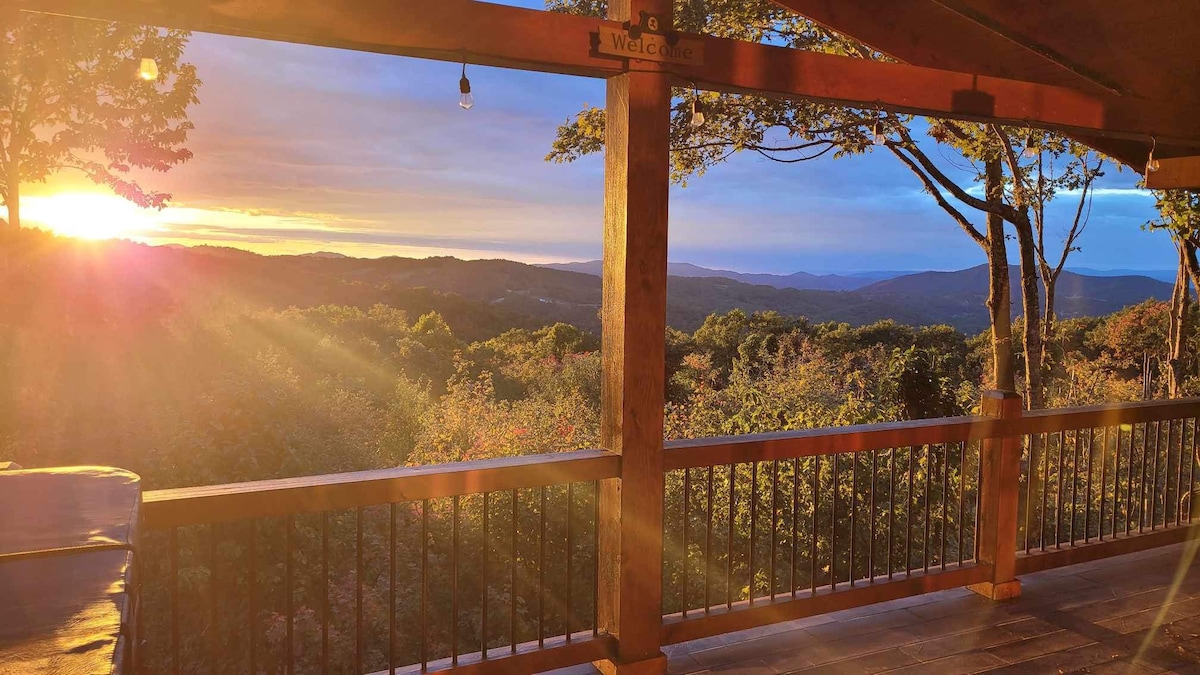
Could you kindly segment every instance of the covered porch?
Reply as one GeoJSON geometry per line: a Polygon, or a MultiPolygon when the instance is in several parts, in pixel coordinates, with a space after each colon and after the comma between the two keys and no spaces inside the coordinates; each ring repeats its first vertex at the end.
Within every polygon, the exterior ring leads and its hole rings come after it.
{"type": "Polygon", "coordinates": [[[18,0],[19,9],[606,79],[602,448],[569,453],[159,491],[144,494],[141,517],[148,534],[139,555],[145,641],[133,658],[150,672],[415,672],[522,673],[589,664],[607,673],[857,671],[907,667],[951,672],[1053,666],[1066,671],[1100,667],[1188,668],[1195,656],[1171,636],[1192,627],[1195,574],[1174,583],[1184,541],[1193,537],[1197,400],[1180,400],[1024,413],[1018,396],[989,392],[979,415],[784,433],[663,442],[671,87],[689,87],[835,102],[879,110],[1052,129],[1086,141],[1141,171],[1153,151],[1162,166],[1147,179],[1156,188],[1200,187],[1200,128],[1194,54],[1200,24],[1189,0],[1117,8],[1084,0],[1057,3],[923,0],[863,3],[780,0],[779,4],[872,45],[892,60],[868,61],[676,31],[670,1],[612,0],[604,20],[464,0],[383,2],[367,0],[18,0]],[[671,46],[622,56],[598,48],[606,34],[671,46]],[[1139,639],[1162,607],[1166,618],[1144,651],[1139,639]],[[335,531],[354,545],[330,551],[335,531]]]}

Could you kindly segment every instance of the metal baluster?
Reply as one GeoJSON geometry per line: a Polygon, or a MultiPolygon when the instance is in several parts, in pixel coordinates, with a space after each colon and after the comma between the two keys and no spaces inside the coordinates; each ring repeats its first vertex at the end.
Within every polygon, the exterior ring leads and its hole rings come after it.
{"type": "Polygon", "coordinates": [[[778,460],[772,460],[772,467],[771,490],[772,495],[771,514],[771,554],[769,566],[769,593],[772,601],[775,597],[776,577],[775,570],[777,553],[778,531],[777,521],[778,515],[778,460]]]}
{"type": "Polygon", "coordinates": [[[1063,467],[1064,463],[1065,435],[1061,430],[1058,434],[1058,471],[1057,475],[1058,485],[1055,498],[1055,548],[1060,548],[1062,541],[1061,537],[1062,515],[1062,498],[1064,474],[1063,467]]]}
{"type": "Polygon", "coordinates": [[[830,571],[831,590],[835,590],[837,582],[836,566],[837,558],[837,520],[838,486],[840,482],[839,463],[840,455],[835,453],[831,458],[832,462],[831,485],[832,494],[831,505],[831,525],[830,556],[831,560],[830,571]]]}
{"type": "Polygon", "coordinates": [[[1079,436],[1081,430],[1075,429],[1075,440],[1072,444],[1072,460],[1070,460],[1070,523],[1067,529],[1070,545],[1075,545],[1075,514],[1079,512],[1079,436]]]}
{"type": "Polygon", "coordinates": [[[1175,513],[1175,523],[1178,527],[1182,522],[1182,477],[1183,473],[1182,469],[1183,463],[1183,441],[1186,430],[1186,420],[1180,419],[1180,430],[1179,447],[1177,455],[1175,498],[1173,502],[1175,513]]]}
{"type": "Polygon", "coordinates": [[[171,527],[169,537],[170,601],[171,631],[171,655],[172,673],[179,674],[181,665],[179,656],[180,648],[180,638],[178,604],[179,584],[178,539],[178,527],[171,527]]]}
{"type": "Polygon", "coordinates": [[[958,512],[957,516],[958,528],[957,546],[958,552],[958,562],[960,566],[963,562],[964,526],[965,490],[966,486],[965,477],[965,462],[966,450],[965,452],[966,441],[959,442],[960,449],[958,469],[959,467],[958,512]]]}
{"type": "Polygon", "coordinates": [[[683,539],[681,555],[681,581],[680,600],[682,607],[682,616],[686,618],[689,606],[688,599],[689,525],[688,511],[690,490],[690,469],[684,468],[683,473],[682,522],[682,533],[683,539]]]}
{"type": "Polygon", "coordinates": [[[948,479],[949,451],[946,445],[942,444],[942,466],[943,470],[941,500],[940,498],[942,508],[940,532],[940,544],[939,561],[941,569],[946,569],[946,542],[948,510],[947,494],[949,486],[948,479]]]}
{"type": "Polygon", "coordinates": [[[452,497],[451,544],[450,570],[451,584],[451,666],[458,666],[458,608],[459,604],[458,581],[459,520],[460,506],[460,497],[456,495],[452,497]]]}
{"type": "Polygon", "coordinates": [[[1101,427],[1100,431],[1101,435],[1101,457],[1102,461],[1101,474],[1100,499],[1098,518],[1098,540],[1103,541],[1104,535],[1106,494],[1107,484],[1107,453],[1108,427],[1101,427]]]}
{"type": "Polygon", "coordinates": [[[1125,512],[1124,516],[1126,535],[1130,535],[1132,528],[1132,503],[1134,463],[1133,456],[1135,440],[1136,426],[1131,424],[1129,438],[1129,449],[1126,475],[1127,481],[1125,512]]]}
{"type": "Polygon", "coordinates": [[[545,629],[545,578],[546,519],[547,491],[543,485],[540,489],[539,530],[538,540],[539,544],[538,577],[538,620],[537,624],[539,649],[544,647],[545,629]]]}
{"type": "Polygon", "coordinates": [[[729,478],[729,492],[728,525],[726,560],[726,576],[725,585],[727,609],[732,607],[733,599],[732,591],[733,587],[732,581],[733,567],[733,542],[735,531],[736,478],[736,472],[735,465],[731,464],[728,466],[729,478]]]}
{"type": "Polygon", "coordinates": [[[973,537],[973,559],[978,561],[979,557],[980,545],[979,537],[980,513],[982,501],[982,479],[983,461],[982,443],[976,443],[977,453],[976,471],[974,520],[974,524],[972,532],[973,537]]]}
{"type": "Polygon", "coordinates": [[[750,544],[748,558],[748,604],[752,605],[754,601],[755,583],[755,557],[757,538],[757,510],[758,496],[757,492],[758,480],[758,462],[751,462],[750,518],[750,544]]]}
{"type": "Polygon", "coordinates": [[[1150,526],[1152,531],[1156,528],[1157,520],[1157,505],[1159,494],[1159,448],[1161,437],[1161,431],[1160,422],[1156,420],[1154,424],[1153,476],[1152,483],[1152,490],[1150,498],[1150,526]]]}
{"type": "Polygon", "coordinates": [[[1141,478],[1139,488],[1139,512],[1138,527],[1139,533],[1144,531],[1146,506],[1145,497],[1145,483],[1149,434],[1149,423],[1143,424],[1143,439],[1141,457],[1141,478]]]}
{"type": "Polygon", "coordinates": [[[812,512],[811,517],[809,562],[810,566],[810,592],[815,595],[817,584],[817,551],[818,519],[820,472],[820,456],[813,456],[812,485],[812,512]]]}
{"type": "Polygon", "coordinates": [[[794,457],[793,462],[792,529],[789,584],[791,595],[795,598],[797,591],[797,583],[796,574],[798,561],[797,554],[797,547],[799,535],[799,508],[800,500],[799,491],[800,485],[799,481],[800,459],[794,457]]]}
{"type": "Polygon", "coordinates": [[[329,558],[328,545],[329,511],[322,512],[321,529],[322,589],[322,611],[321,616],[322,620],[321,635],[321,671],[324,673],[328,672],[328,637],[330,620],[329,603],[329,558]]]}
{"type": "Polygon", "coordinates": [[[1040,524],[1039,531],[1039,545],[1042,552],[1046,551],[1046,533],[1049,528],[1047,520],[1048,513],[1047,509],[1048,503],[1048,490],[1050,481],[1049,470],[1050,442],[1050,436],[1047,432],[1042,435],[1042,456],[1041,493],[1041,506],[1039,520],[1040,524]]]}
{"type": "Polygon", "coordinates": [[[915,467],[914,462],[915,446],[909,446],[908,459],[908,487],[906,500],[905,566],[906,575],[911,574],[913,566],[911,540],[914,523],[913,512],[915,508],[914,485],[915,467]]]}
{"type": "Polygon", "coordinates": [[[1030,542],[1030,533],[1033,508],[1033,487],[1036,476],[1036,460],[1037,434],[1030,434],[1028,437],[1029,459],[1028,466],[1029,475],[1027,480],[1026,491],[1024,521],[1024,549],[1027,554],[1031,551],[1030,542]]]}
{"type": "Polygon", "coordinates": [[[851,587],[855,586],[856,568],[856,534],[857,526],[856,521],[858,506],[857,500],[858,490],[858,464],[859,452],[848,454],[851,461],[851,489],[849,513],[850,517],[850,540],[848,566],[848,580],[851,587]]]}
{"type": "MultiPolygon", "coordinates": [[[[257,610],[255,598],[256,574],[256,558],[255,554],[257,526],[257,521],[251,520],[250,525],[250,533],[248,549],[248,574],[249,620],[248,633],[251,669],[252,675],[257,673],[256,629],[257,621],[257,610]]],[[[177,644],[177,635],[175,640],[177,644]]]]}
{"type": "Polygon", "coordinates": [[[930,521],[930,497],[932,482],[932,459],[933,445],[925,445],[925,486],[923,503],[923,569],[927,572],[929,568],[929,543],[930,521]]]}
{"type": "Polygon", "coordinates": [[[568,483],[566,494],[566,525],[565,529],[566,551],[565,610],[566,617],[565,626],[565,641],[571,643],[575,620],[572,602],[572,585],[574,548],[572,534],[572,519],[574,495],[573,483],[568,483]]]}
{"type": "Polygon", "coordinates": [[[216,673],[218,669],[217,665],[219,649],[218,603],[217,592],[217,568],[216,523],[210,523],[208,528],[209,532],[209,553],[210,569],[209,573],[210,627],[209,643],[210,655],[210,672],[216,673]]]}
{"type": "Polygon", "coordinates": [[[421,593],[420,616],[420,656],[422,673],[426,670],[428,665],[428,573],[428,543],[429,499],[423,499],[422,504],[421,546],[421,593]]]}
{"type": "Polygon", "coordinates": [[[292,541],[294,526],[293,515],[288,515],[285,520],[285,593],[286,631],[285,635],[286,661],[286,673],[294,673],[294,621],[292,576],[293,560],[292,541]]]}
{"type": "MultiPolygon", "coordinates": [[[[515,654],[517,650],[517,569],[519,560],[518,549],[518,543],[519,489],[513,489],[511,507],[511,546],[510,573],[510,652],[515,654]]],[[[598,514],[599,493],[597,488],[596,501],[598,514]]],[[[597,533],[599,528],[599,521],[597,517],[596,524],[597,533]]],[[[595,626],[598,630],[598,621],[595,626]]],[[[597,558],[599,550],[597,546],[597,558]]]]}
{"type": "Polygon", "coordinates": [[[876,494],[878,463],[878,450],[874,448],[871,452],[872,456],[871,461],[871,486],[869,508],[869,517],[870,545],[868,549],[868,573],[867,578],[873,582],[875,575],[875,567],[874,556],[876,545],[877,532],[876,523],[876,494]]]}
{"type": "Polygon", "coordinates": [[[1200,419],[1192,418],[1192,448],[1188,454],[1188,522],[1192,522],[1192,514],[1196,512],[1195,504],[1191,503],[1195,500],[1196,478],[1196,462],[1195,458],[1196,454],[1196,432],[1200,431],[1200,419]]]}
{"type": "Polygon", "coordinates": [[[889,448],[889,478],[888,519],[887,570],[887,575],[889,580],[893,579],[894,572],[893,565],[893,555],[894,528],[896,506],[895,499],[895,474],[896,454],[897,448],[889,448]]]}
{"type": "Polygon", "coordinates": [[[704,567],[703,575],[704,593],[704,612],[709,614],[711,607],[711,584],[709,574],[713,559],[712,552],[712,533],[715,515],[713,506],[714,498],[714,467],[708,466],[706,474],[706,521],[704,567]]]}
{"type": "Polygon", "coordinates": [[[1114,469],[1113,474],[1114,486],[1112,512],[1110,515],[1111,521],[1110,536],[1116,538],[1118,534],[1117,523],[1117,516],[1120,505],[1120,467],[1121,445],[1122,433],[1119,425],[1115,427],[1116,435],[1114,449],[1114,469]]]}
{"type": "MultiPolygon", "coordinates": [[[[480,650],[482,659],[486,659],[488,650],[488,599],[489,583],[488,579],[490,552],[490,492],[484,492],[482,500],[482,542],[483,546],[481,568],[481,597],[480,650]]],[[[567,578],[568,590],[570,582],[570,564],[571,560],[570,537],[570,504],[568,501],[568,542],[567,561],[568,571],[567,578]]],[[[567,640],[570,640],[570,628],[568,624],[567,640]]]]}
{"type": "Polygon", "coordinates": [[[599,568],[599,547],[600,531],[599,527],[600,517],[600,481],[593,481],[593,554],[592,559],[593,563],[592,578],[593,599],[592,633],[594,637],[599,635],[598,608],[599,568]]]}
{"type": "Polygon", "coordinates": [[[1088,433],[1087,472],[1086,476],[1085,501],[1084,505],[1085,513],[1084,542],[1088,543],[1090,539],[1091,506],[1092,482],[1092,477],[1094,465],[1094,437],[1095,429],[1088,428],[1088,433]]]}
{"type": "Polygon", "coordinates": [[[362,658],[363,654],[363,563],[363,534],[362,521],[363,507],[357,507],[355,517],[356,539],[355,557],[356,567],[355,579],[356,589],[356,623],[355,640],[356,648],[355,661],[356,673],[363,672],[362,658]]]}
{"type": "MultiPolygon", "coordinates": [[[[389,569],[389,605],[388,628],[388,655],[389,673],[395,673],[395,654],[396,636],[395,625],[396,603],[396,546],[397,510],[395,502],[389,504],[389,549],[388,553],[389,569]]],[[[485,551],[485,569],[486,567],[486,549],[485,551]]]]}

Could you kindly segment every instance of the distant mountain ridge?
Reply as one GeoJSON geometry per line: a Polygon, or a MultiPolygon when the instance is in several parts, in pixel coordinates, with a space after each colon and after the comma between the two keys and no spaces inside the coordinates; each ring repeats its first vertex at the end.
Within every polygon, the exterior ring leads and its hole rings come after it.
{"type": "MultiPolygon", "coordinates": [[[[806,290],[849,291],[865,286],[876,280],[906,274],[906,272],[871,272],[849,275],[826,274],[820,275],[801,271],[787,275],[760,273],[744,273],[727,270],[706,268],[689,263],[673,262],[668,264],[668,275],[677,277],[700,278],[725,278],[747,284],[806,290]]],[[[539,266],[545,268],[589,274],[599,276],[602,270],[602,260],[545,264],[539,266]]]]}
{"type": "MultiPolygon", "coordinates": [[[[512,328],[534,328],[562,321],[598,334],[600,328],[601,280],[597,274],[557,269],[504,260],[461,260],[453,257],[364,259],[333,255],[293,255],[265,256],[230,248],[153,246],[118,241],[87,245],[89,265],[79,266],[74,243],[46,244],[44,234],[22,232],[10,235],[11,243],[0,247],[0,270],[6,270],[6,285],[23,292],[0,295],[0,324],[19,321],[40,304],[27,301],[31,297],[56,297],[56,311],[109,325],[128,320],[146,320],[194,302],[251,310],[338,304],[368,308],[379,303],[406,311],[412,318],[431,311],[439,311],[456,334],[468,340],[486,339],[512,328]],[[94,246],[103,247],[103,256],[93,256],[94,246]]],[[[862,325],[885,319],[911,325],[949,324],[968,334],[987,329],[987,270],[983,266],[952,272],[920,272],[878,281],[863,276],[856,290],[805,289],[747,282],[719,275],[723,271],[673,264],[668,282],[667,323],[676,329],[692,332],[712,313],[741,309],[747,312],[773,311],[818,322],[834,321],[862,325]]],[[[1173,285],[1143,276],[1093,276],[1064,272],[1058,290],[1057,305],[1059,316],[1104,315],[1150,298],[1167,300],[1173,285]]],[[[763,276],[776,283],[793,275],[738,275],[755,281],[763,276]]],[[[1020,309],[1014,268],[1014,312],[1020,309]]]]}

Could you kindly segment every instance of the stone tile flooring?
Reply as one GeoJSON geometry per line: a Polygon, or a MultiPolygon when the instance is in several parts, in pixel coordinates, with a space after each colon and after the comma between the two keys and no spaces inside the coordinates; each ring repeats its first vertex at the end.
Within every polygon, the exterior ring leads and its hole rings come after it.
{"type": "MultiPolygon", "coordinates": [[[[995,604],[964,589],[950,590],[667,647],[671,675],[698,673],[747,673],[751,675],[785,673],[934,673],[941,675],[964,673],[1200,673],[1200,560],[1188,559],[1187,545],[1179,545],[1023,576],[1023,597],[995,604]]],[[[561,671],[559,675],[579,675],[596,672],[590,665],[561,671]]]]}

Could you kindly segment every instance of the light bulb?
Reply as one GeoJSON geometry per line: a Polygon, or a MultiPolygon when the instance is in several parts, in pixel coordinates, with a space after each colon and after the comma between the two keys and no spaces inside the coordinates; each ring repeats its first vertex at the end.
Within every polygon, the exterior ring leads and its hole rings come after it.
{"type": "Polygon", "coordinates": [[[474,103],[473,97],[471,92],[470,83],[464,73],[459,82],[460,94],[459,104],[461,108],[469,110],[473,107],[474,103]]]}
{"type": "Polygon", "coordinates": [[[872,133],[873,137],[873,143],[876,145],[884,145],[887,139],[883,127],[882,122],[877,120],[874,124],[872,133]]]}
{"type": "Polygon", "coordinates": [[[1147,173],[1157,172],[1160,168],[1160,164],[1158,160],[1154,158],[1152,150],[1150,154],[1149,154],[1145,169],[1147,173]]]}
{"type": "Polygon", "coordinates": [[[1027,137],[1022,155],[1026,158],[1033,158],[1037,156],[1038,150],[1032,133],[1027,136],[1027,137]]]}
{"type": "Polygon", "coordinates": [[[689,123],[692,127],[697,128],[701,127],[705,122],[705,115],[703,110],[703,106],[697,99],[693,98],[690,118],[689,123]]]}
{"type": "Polygon", "coordinates": [[[138,71],[138,76],[145,81],[154,81],[158,79],[159,75],[158,67],[156,61],[152,58],[141,58],[140,65],[138,71]]]}

